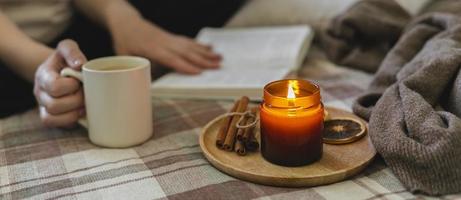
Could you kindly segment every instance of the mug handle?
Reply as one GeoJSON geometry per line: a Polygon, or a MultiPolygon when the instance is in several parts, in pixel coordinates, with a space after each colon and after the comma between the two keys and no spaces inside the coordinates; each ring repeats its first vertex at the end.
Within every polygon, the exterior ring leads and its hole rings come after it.
{"type": "MultiPolygon", "coordinates": [[[[83,77],[81,72],[70,68],[63,68],[65,69],[61,70],[60,75],[64,77],[71,77],[76,79],[83,83],[83,77]]],[[[86,128],[88,128],[88,121],[86,117],[83,117],[78,120],[78,122],[79,124],[86,128]]]]}

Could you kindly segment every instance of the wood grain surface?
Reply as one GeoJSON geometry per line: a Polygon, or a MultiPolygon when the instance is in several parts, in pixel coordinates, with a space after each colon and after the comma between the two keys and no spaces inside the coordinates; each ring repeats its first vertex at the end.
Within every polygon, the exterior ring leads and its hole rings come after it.
{"type": "MultiPolygon", "coordinates": [[[[214,123],[210,123],[205,126],[200,136],[200,146],[205,156],[213,166],[225,173],[230,175],[236,178],[260,184],[276,186],[293,187],[301,187],[323,185],[338,182],[346,179],[358,173],[366,167],[372,160],[376,153],[368,135],[355,142],[349,144],[337,145],[324,144],[322,158],[318,161],[312,164],[300,167],[285,167],[272,164],[267,161],[261,156],[260,151],[254,152],[250,152],[245,156],[239,156],[234,152],[229,152],[218,149],[215,144],[216,136],[222,121],[214,123]]],[[[366,124],[366,122],[349,112],[334,108],[326,107],[330,118],[339,118],[344,117],[355,118],[366,124]]],[[[255,134],[259,141],[259,124],[255,134]]]]}

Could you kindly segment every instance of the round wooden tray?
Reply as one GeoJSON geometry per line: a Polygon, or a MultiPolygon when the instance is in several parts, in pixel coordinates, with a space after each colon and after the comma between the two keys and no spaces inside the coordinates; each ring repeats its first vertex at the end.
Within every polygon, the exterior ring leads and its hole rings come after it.
{"type": "MultiPolygon", "coordinates": [[[[245,156],[239,156],[234,152],[228,152],[217,148],[215,144],[216,136],[222,121],[207,124],[200,136],[200,146],[205,156],[213,166],[225,173],[240,179],[260,184],[276,186],[295,187],[314,186],[328,184],[341,181],[358,173],[368,165],[376,154],[376,152],[369,138],[368,134],[359,140],[349,144],[336,145],[324,144],[322,158],[318,161],[312,164],[300,167],[285,167],[272,164],[264,159],[259,151],[255,152],[250,152],[245,156]]],[[[366,122],[350,112],[334,108],[326,108],[331,119],[342,117],[355,118],[366,124],[366,122]]],[[[259,127],[256,131],[256,136],[259,141],[259,127]]]]}

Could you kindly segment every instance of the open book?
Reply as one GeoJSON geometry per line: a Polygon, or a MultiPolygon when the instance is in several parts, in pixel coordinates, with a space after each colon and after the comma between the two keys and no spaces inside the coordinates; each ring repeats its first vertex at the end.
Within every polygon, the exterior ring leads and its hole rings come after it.
{"type": "Polygon", "coordinates": [[[177,73],[171,73],[164,76],[152,83],[151,89],[153,97],[189,98],[210,99],[234,99],[244,95],[249,97],[254,100],[262,99],[263,87],[269,82],[282,79],[290,72],[300,67],[310,46],[313,36],[313,32],[308,25],[297,26],[226,29],[206,28],[202,29],[196,38],[199,42],[212,45],[214,50],[223,56],[221,68],[214,70],[207,70],[198,75],[185,75],[177,73]]]}

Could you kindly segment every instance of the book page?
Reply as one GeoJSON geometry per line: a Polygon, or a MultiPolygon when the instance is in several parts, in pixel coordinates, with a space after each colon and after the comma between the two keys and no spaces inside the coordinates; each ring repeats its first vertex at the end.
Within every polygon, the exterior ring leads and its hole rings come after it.
{"type": "Polygon", "coordinates": [[[215,90],[223,93],[235,89],[241,93],[252,91],[260,91],[267,83],[284,78],[290,71],[300,65],[299,58],[304,58],[306,51],[310,44],[313,33],[308,26],[290,26],[286,27],[254,28],[228,29],[222,29],[206,28],[201,30],[197,38],[199,42],[213,45],[214,50],[223,56],[223,60],[221,64],[221,68],[214,70],[207,70],[198,75],[185,75],[177,73],[171,73],[164,76],[159,79],[152,84],[153,96],[161,92],[155,93],[155,90],[169,93],[173,96],[182,96],[178,93],[188,93],[188,89],[193,89],[197,92],[202,88],[201,92],[215,90]]]}
{"type": "Polygon", "coordinates": [[[308,26],[290,26],[288,27],[275,27],[253,28],[229,29],[206,28],[201,30],[197,38],[199,42],[212,45],[214,51],[223,55],[222,68],[244,68],[250,66],[253,68],[288,68],[292,69],[296,67],[298,55],[302,48],[308,35],[312,33],[308,26]]]}

